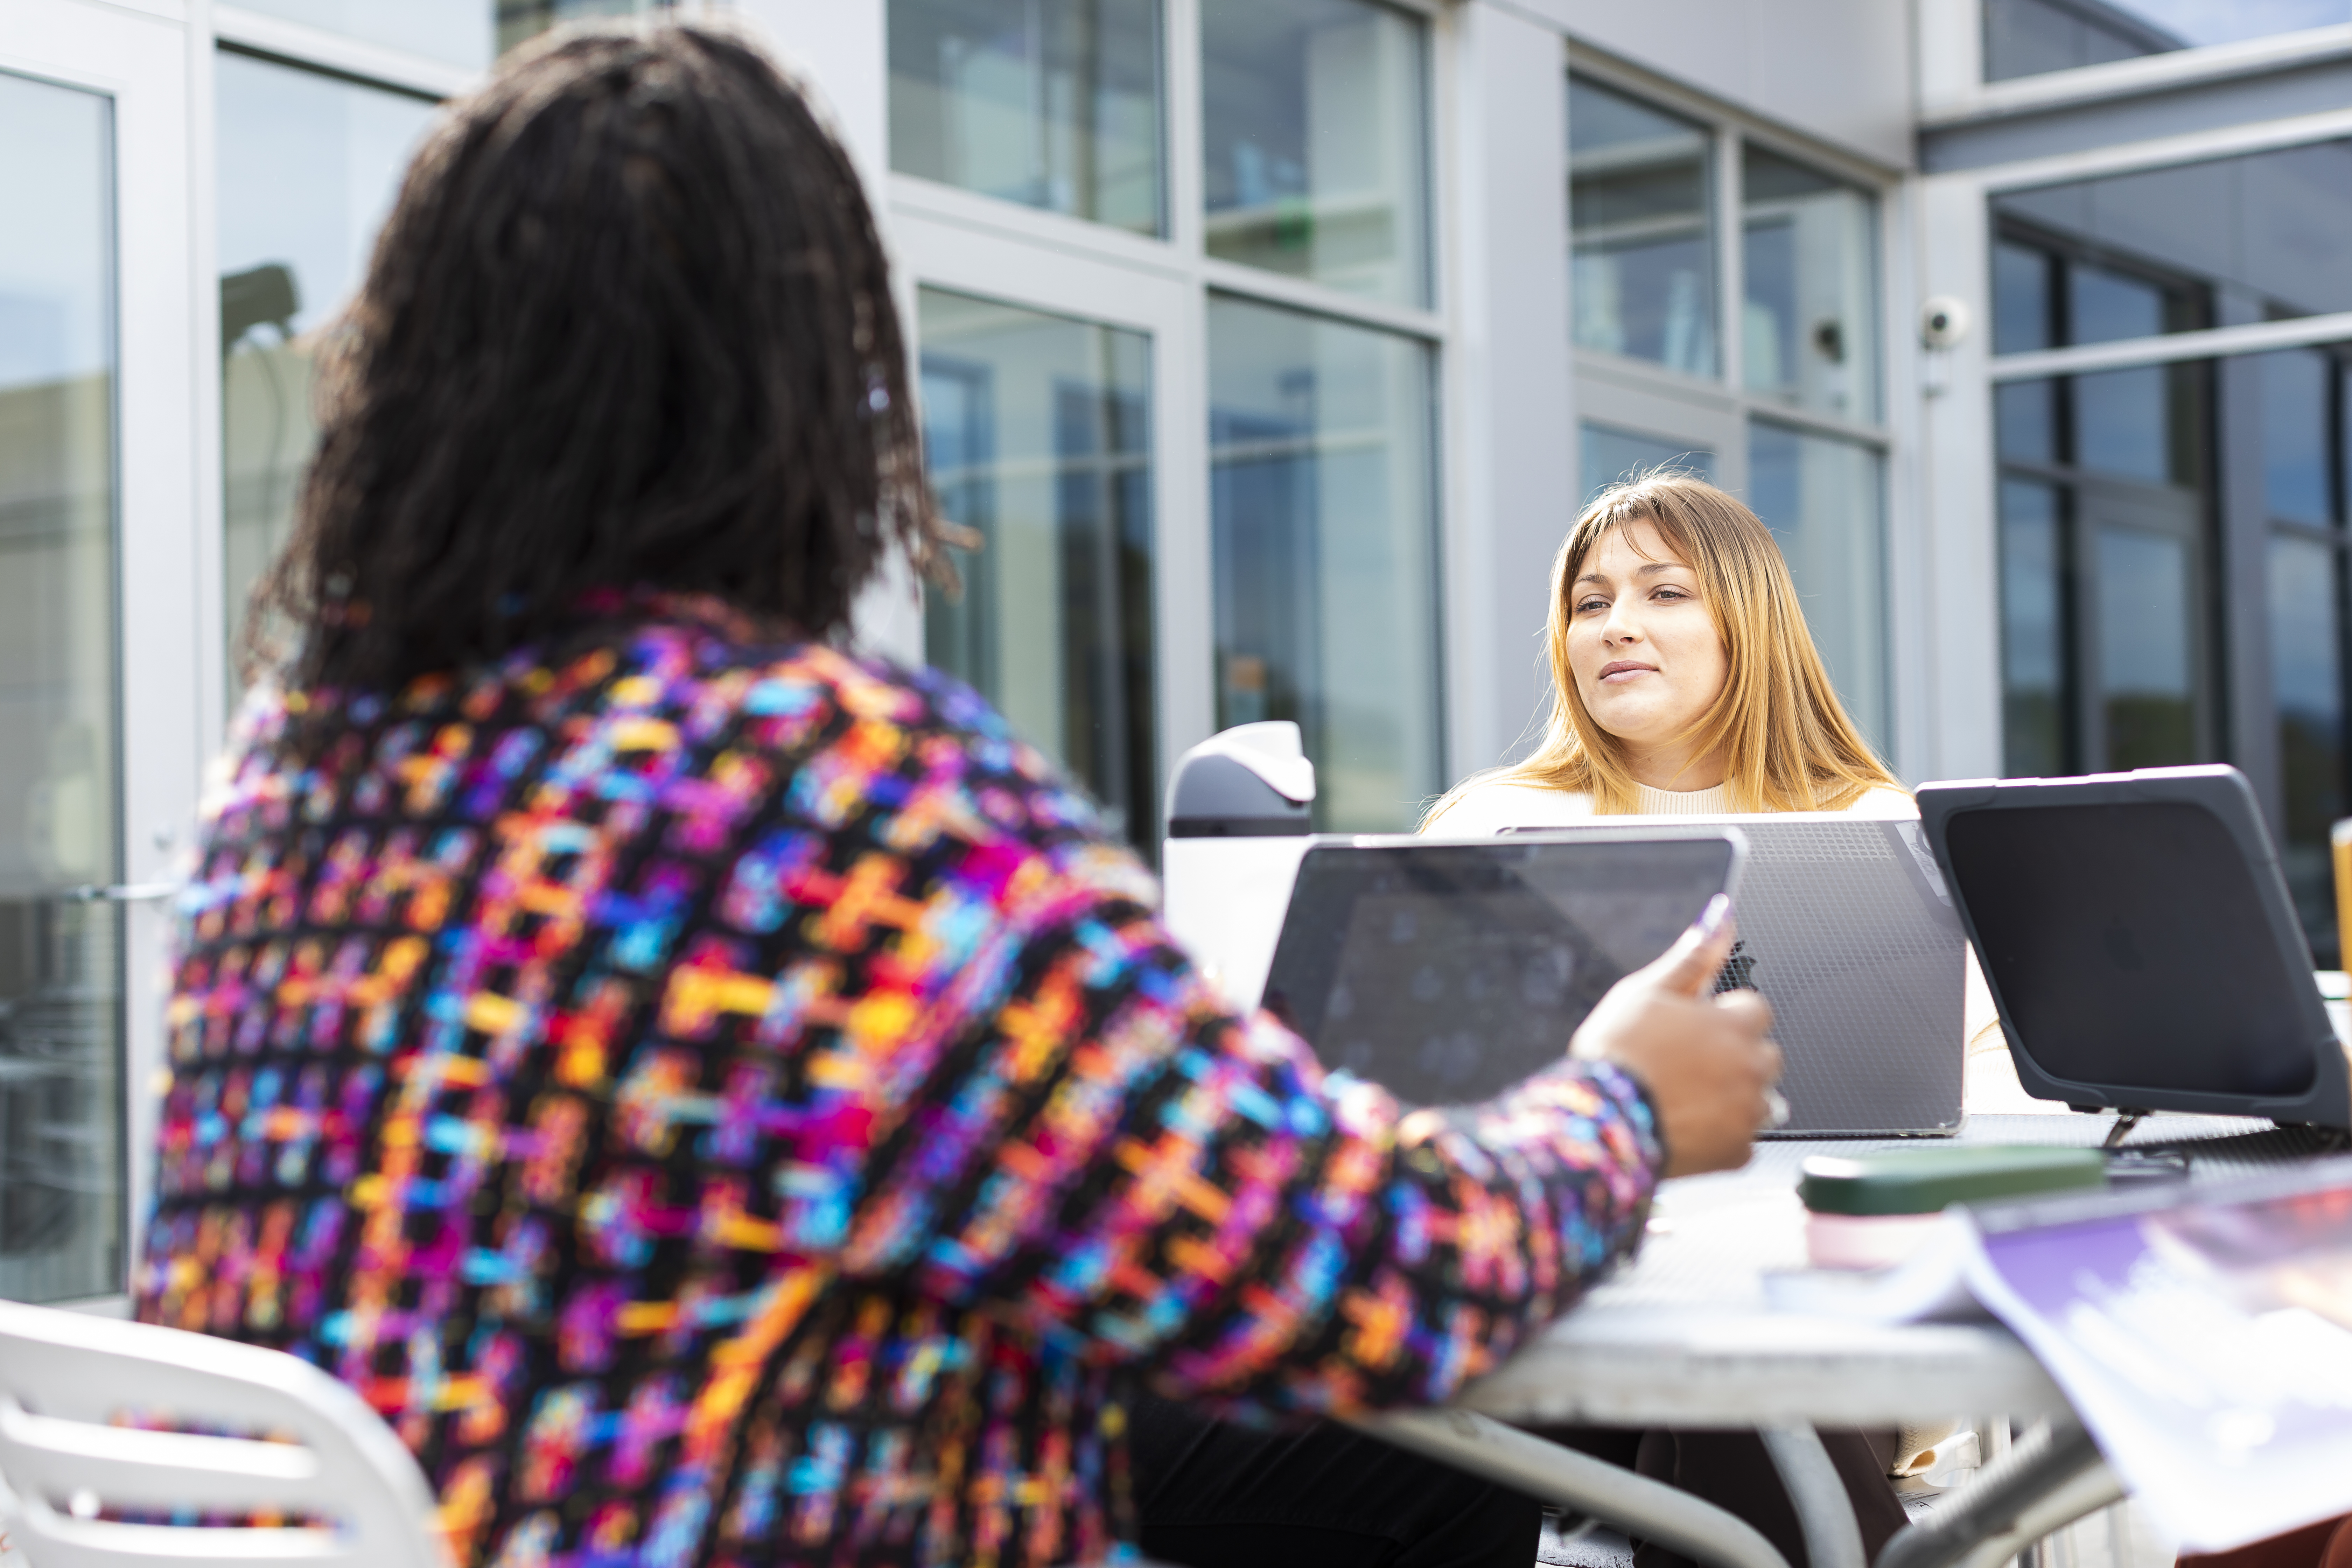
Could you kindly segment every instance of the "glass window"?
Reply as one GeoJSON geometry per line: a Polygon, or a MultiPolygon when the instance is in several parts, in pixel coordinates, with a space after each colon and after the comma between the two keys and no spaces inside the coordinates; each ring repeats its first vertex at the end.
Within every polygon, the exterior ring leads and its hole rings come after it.
{"type": "Polygon", "coordinates": [[[1213,296],[1209,314],[1213,524],[1219,726],[1279,718],[1297,721],[1319,774],[1315,825],[1326,832],[1408,830],[1426,799],[1443,785],[1432,379],[1429,350],[1410,339],[1234,299],[1213,296]]]}
{"type": "Polygon", "coordinates": [[[1999,489],[2005,765],[2012,773],[2041,775],[2204,761],[2215,729],[2202,564],[2214,520],[2204,404],[2209,369],[2200,362],[2061,379],[2012,383],[1996,387],[1996,426],[2002,469],[1999,489]]]}
{"type": "Polygon", "coordinates": [[[892,0],[888,7],[890,156],[893,169],[1006,200],[1149,234],[1162,232],[1160,20],[1159,0],[892,0]]]}
{"type": "Polygon", "coordinates": [[[2268,515],[2274,520],[2326,525],[2334,521],[2335,510],[2331,494],[2330,384],[2335,367],[2331,356],[2321,351],[2293,350],[2259,356],[2264,491],[2268,515]]]}
{"type": "Polygon", "coordinates": [[[247,9],[467,68],[487,68],[495,55],[498,0],[242,0],[247,9]]]}
{"type": "Polygon", "coordinates": [[[1714,138],[1706,127],[1655,109],[1583,78],[1571,78],[1569,100],[1572,244],[1571,304],[1576,344],[1700,375],[1717,374],[1712,156],[1714,138]]]}
{"type": "Polygon", "coordinates": [[[43,1300],[103,1294],[121,1288],[122,1161],[120,1147],[120,905],[76,899],[72,889],[118,879],[118,784],[114,595],[114,239],[110,102],[96,95],[0,73],[0,145],[40,153],[0,159],[0,208],[11,220],[0,241],[0,1299],[43,1300]]]}
{"type": "Polygon", "coordinates": [[[588,17],[623,16],[665,8],[671,0],[240,0],[246,8],[466,68],[486,69],[496,55],[560,23],[588,17]]]}
{"type": "Polygon", "coordinates": [[[2001,384],[1994,387],[1997,451],[2003,461],[2047,464],[2058,462],[2059,449],[2055,414],[2057,384],[2048,379],[2001,384]]]}
{"type": "Polygon", "coordinates": [[[1667,440],[1587,422],[1580,426],[1580,462],[1582,506],[1610,486],[1663,468],[1680,470],[1711,481],[1716,472],[1716,455],[1707,448],[1681,446],[1667,440]]]}
{"type": "Polygon", "coordinates": [[[2060,776],[2068,773],[2064,692],[2063,561],[2058,489],[2053,485],[2012,479],[2002,481],[2000,497],[2004,751],[2006,771],[2012,776],[2060,776]]]}
{"type": "Polygon", "coordinates": [[[2158,335],[2167,331],[2166,290],[2150,281],[2088,263],[2078,262],[2069,268],[2068,313],[2071,342],[2084,344],[2158,335]]]}
{"type": "Polygon", "coordinates": [[[1874,420],[1878,415],[1874,281],[1874,202],[1860,191],[1751,144],[1743,151],[1744,256],[1743,375],[1748,389],[1801,408],[1855,420],[1874,420]]]}
{"type": "Polygon", "coordinates": [[[1110,826],[1143,847],[1157,844],[1150,342],[1144,335],[924,288],[919,294],[921,395],[928,464],[944,514],[979,536],[978,550],[953,552],[962,591],[926,595],[926,658],[986,695],[1019,731],[1081,779],[1105,806],[1110,826]]]}
{"type": "MultiPolygon", "coordinates": [[[[2335,547],[2326,542],[2280,532],[2269,542],[2267,605],[2284,809],[2282,863],[2315,948],[2335,946],[2336,922],[2329,855],[2329,826],[2346,811],[2342,667],[2343,642],[2335,547]]],[[[2322,952],[2321,965],[2336,967],[2336,954],[2322,952]]]]}
{"type": "Polygon", "coordinates": [[[2105,737],[2105,767],[2117,771],[2200,761],[2195,710],[2194,566],[2189,540],[2126,527],[2107,526],[2096,530],[2097,584],[2095,602],[2099,690],[2105,737]]]}
{"type": "Polygon", "coordinates": [[[2102,341],[2092,334],[2137,335],[2142,331],[2180,331],[2206,327],[2213,318],[2209,296],[2217,290],[2235,296],[2241,307],[2231,319],[2248,320],[2352,310],[2352,271],[2341,259],[2352,251],[2352,142],[2340,140],[2080,181],[1997,195],[1994,214],[2011,226],[2030,227],[2034,240],[2074,247],[2086,259],[2162,289],[2161,325],[2150,329],[2143,301],[2128,320],[2100,315],[2075,323],[2070,342],[2102,341]]]}
{"type": "Polygon", "coordinates": [[[2344,0],[1984,0],[1984,74],[1987,80],[1997,80],[2258,37],[2352,21],[2352,6],[2344,0]]]}
{"type": "Polygon", "coordinates": [[[2200,481],[2201,421],[2199,415],[2202,367],[2194,363],[2140,367],[2074,377],[2074,462],[2085,470],[2158,484],[2195,485],[2200,481]]]}
{"type": "Polygon", "coordinates": [[[1414,18],[1365,0],[1202,0],[1202,26],[1206,244],[1209,254],[1395,303],[1425,304],[1429,292],[1424,26],[1414,18]]]}
{"type": "Polygon", "coordinates": [[[1995,353],[2036,352],[2053,346],[2057,340],[2053,325],[2052,272],[2054,259],[2045,251],[2004,240],[1994,246],[1993,274],[1995,353]]]}
{"type": "MultiPolygon", "coordinates": [[[[496,17],[496,47],[501,53],[556,26],[573,21],[642,14],[671,8],[677,0],[494,0],[496,17]]],[[[367,0],[352,0],[355,5],[365,4],[367,0]]]]}
{"type": "Polygon", "coordinates": [[[434,110],[427,101],[224,51],[216,71],[217,198],[224,390],[225,602],[232,697],[241,687],[236,671],[249,590],[290,533],[297,489],[314,445],[310,374],[321,331],[356,289],[409,157],[434,110]]]}
{"type": "Polygon", "coordinates": [[[1881,459],[1876,452],[1860,445],[1758,421],[1751,426],[1748,454],[1751,496],[1755,512],[1771,528],[1790,567],[1813,639],[1850,714],[1874,743],[1884,746],[1889,731],[1881,459]]]}

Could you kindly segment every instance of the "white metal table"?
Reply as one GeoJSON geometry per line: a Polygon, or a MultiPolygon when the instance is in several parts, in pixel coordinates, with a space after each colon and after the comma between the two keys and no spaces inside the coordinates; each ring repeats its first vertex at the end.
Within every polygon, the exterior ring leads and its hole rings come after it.
{"type": "MultiPolygon", "coordinates": [[[[1364,1422],[1365,1429],[1727,1568],[1786,1568],[1778,1552],[1741,1521],[1679,1492],[1500,1423],[1755,1427],[1764,1433],[1802,1522],[1813,1568],[1863,1568],[1846,1497],[1811,1431],[1814,1426],[1886,1426],[1975,1411],[2052,1423],[2049,1436],[1985,1468],[1969,1493],[1983,1502],[1952,1508],[1890,1542],[1880,1568],[1989,1563],[2122,1495],[2075,1426],[2064,1396],[2017,1339],[1997,1324],[1876,1325],[1775,1311],[1765,1298],[1768,1274],[1806,1268],[1797,1175],[1807,1155],[1918,1145],[1916,1140],[1768,1141],[1742,1171],[1665,1183],[1639,1256],[1445,1411],[1396,1413],[1364,1422]]],[[[2249,1120],[2161,1114],[2143,1121],[2123,1146],[2184,1145],[2193,1184],[2230,1178],[2312,1152],[2310,1135],[2249,1120]]],[[[2111,1115],[1972,1115],[1958,1142],[2095,1146],[2115,1124],[2111,1115]]]]}

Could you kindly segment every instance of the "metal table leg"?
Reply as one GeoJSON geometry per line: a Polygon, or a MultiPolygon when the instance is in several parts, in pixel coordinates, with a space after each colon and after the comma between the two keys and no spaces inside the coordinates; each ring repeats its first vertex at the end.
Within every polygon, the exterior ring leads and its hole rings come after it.
{"type": "Polygon", "coordinates": [[[1849,1495],[1816,1430],[1808,1425],[1762,1428],[1759,1434],[1790,1497],[1799,1521],[1811,1568],[1866,1568],[1861,1535],[1849,1495]]]}
{"type": "Polygon", "coordinates": [[[2082,1427],[2069,1421],[2057,1428],[2042,1427],[2026,1435],[1978,1473],[1977,1479],[1924,1521],[1907,1526],[1889,1540],[1874,1568],[1994,1568],[2032,1542],[2125,1497],[2124,1489],[2082,1427]]]}
{"type": "MultiPolygon", "coordinates": [[[[1357,1429],[1537,1498],[1594,1516],[1633,1537],[1655,1542],[1717,1568],[1790,1568],[1770,1542],[1746,1521],[1690,1494],[1471,1412],[1442,1409],[1395,1411],[1349,1421],[1357,1429]]],[[[1858,1568],[1862,1558],[1856,1533],[1851,1562],[1821,1568],[1858,1568]]],[[[1812,1444],[1824,1469],[1830,1465],[1816,1437],[1812,1444]]],[[[1837,1494],[1840,1508],[1845,1505],[1842,1486],[1837,1494]]],[[[1849,1511],[1845,1527],[1854,1529],[1849,1511]]]]}

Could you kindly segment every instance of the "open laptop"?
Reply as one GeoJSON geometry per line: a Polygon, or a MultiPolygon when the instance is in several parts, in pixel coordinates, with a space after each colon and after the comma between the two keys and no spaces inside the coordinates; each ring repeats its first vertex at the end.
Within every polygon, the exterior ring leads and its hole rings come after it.
{"type": "Polygon", "coordinates": [[[1787,1062],[1781,1088],[1792,1109],[1790,1122],[1766,1137],[1950,1136],[1962,1122],[1965,934],[1921,823],[1813,812],[1700,818],[1603,818],[1589,824],[1527,830],[1507,837],[1591,842],[1654,831],[1661,821],[1738,826],[1748,847],[1736,915],[1740,938],[1722,984],[1751,985],[1774,1007],[1773,1035],[1787,1062]]]}
{"type": "Polygon", "coordinates": [[[2352,1077],[2312,974],[2310,951],[2255,795],[2242,774],[2224,765],[2203,765],[2066,778],[1953,781],[1918,791],[1926,833],[1956,892],[2003,1024],[2021,1082],[2030,1093],[2077,1106],[2256,1117],[2331,1130],[2352,1129],[2352,1077]]]}
{"type": "Polygon", "coordinates": [[[1576,1026],[1612,984],[1670,948],[1719,891],[1736,890],[1744,847],[1737,831],[1680,825],[1599,842],[1506,837],[1446,842],[1420,838],[1316,838],[1305,848],[1269,967],[1262,1004],[1312,1043],[1324,1065],[1378,1081],[1409,1103],[1430,1105],[1479,1102],[1561,1059],[1576,1026]]]}

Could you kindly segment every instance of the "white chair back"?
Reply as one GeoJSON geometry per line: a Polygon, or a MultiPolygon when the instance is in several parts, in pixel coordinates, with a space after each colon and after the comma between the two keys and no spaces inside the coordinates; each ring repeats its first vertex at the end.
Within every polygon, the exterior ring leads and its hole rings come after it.
{"type": "Polygon", "coordinates": [[[148,1568],[153,1564],[244,1563],[320,1564],[322,1568],[448,1568],[435,1526],[435,1495],[411,1453],[352,1389],[292,1355],[191,1332],[0,1301],[0,1521],[32,1568],[148,1568]],[[332,1523],[279,1529],[136,1522],[101,1517],[104,1512],[170,1513],[220,1517],[276,1513],[332,1523]],[[110,1425],[125,1414],[167,1420],[180,1431],[110,1425]],[[194,1435],[205,1431],[252,1433],[252,1437],[194,1435]]]}

